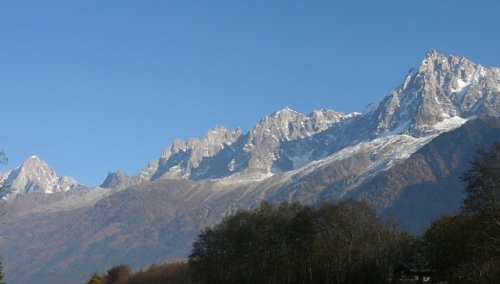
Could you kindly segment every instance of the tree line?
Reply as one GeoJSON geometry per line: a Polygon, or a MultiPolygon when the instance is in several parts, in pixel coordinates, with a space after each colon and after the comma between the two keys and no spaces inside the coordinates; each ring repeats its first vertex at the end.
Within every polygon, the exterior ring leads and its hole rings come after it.
{"type": "Polygon", "coordinates": [[[347,200],[335,204],[327,203],[317,206],[285,202],[275,205],[263,201],[256,210],[241,210],[217,224],[202,230],[195,240],[187,262],[167,264],[132,273],[127,266],[115,266],[104,275],[94,274],[88,283],[408,283],[422,282],[439,283],[497,283],[500,278],[500,143],[495,143],[488,152],[481,152],[471,164],[471,169],[460,177],[466,186],[465,191],[467,195],[458,213],[454,215],[445,215],[436,220],[418,237],[402,230],[391,220],[383,220],[372,206],[365,201],[347,200]],[[143,277],[141,281],[135,282],[138,277],[143,277]]]}
{"type": "Polygon", "coordinates": [[[266,202],[261,203],[258,209],[252,212],[241,211],[223,221],[212,228],[205,229],[194,242],[192,251],[189,257],[189,265],[193,281],[203,283],[384,283],[391,280],[393,268],[411,257],[411,247],[415,242],[410,234],[397,230],[392,224],[383,222],[374,209],[366,201],[348,200],[336,204],[326,203],[316,209],[310,206],[284,202],[275,207],[266,202]]]}

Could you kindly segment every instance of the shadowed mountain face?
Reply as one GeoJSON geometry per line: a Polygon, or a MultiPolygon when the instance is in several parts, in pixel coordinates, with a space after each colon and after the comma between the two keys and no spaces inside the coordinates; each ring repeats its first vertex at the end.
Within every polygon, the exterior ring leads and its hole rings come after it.
{"type": "MultiPolygon", "coordinates": [[[[458,176],[467,169],[478,148],[486,149],[495,141],[500,141],[500,72],[498,68],[486,68],[463,58],[442,55],[431,50],[419,67],[411,70],[400,86],[377,102],[370,105],[362,113],[344,114],[327,110],[315,111],[306,116],[287,108],[265,117],[247,133],[215,126],[202,140],[176,141],[137,175],[130,177],[123,173],[110,173],[100,188],[88,189],[81,186],[56,188],[38,185],[38,189],[23,187],[15,188],[19,194],[10,196],[5,226],[0,226],[0,239],[8,281],[18,283],[80,283],[95,271],[102,272],[115,264],[125,263],[135,267],[186,258],[194,237],[204,228],[241,209],[256,208],[262,200],[277,202],[285,200],[314,204],[351,198],[365,198],[384,214],[396,217],[407,230],[420,231],[423,225],[443,213],[456,211],[463,197],[458,176]]],[[[24,185],[34,184],[34,180],[57,180],[55,173],[49,178],[41,179],[49,171],[39,163],[25,174],[24,185]]],[[[24,166],[3,176],[3,182],[12,182],[15,171],[21,172],[29,168],[24,166]]]]}
{"type": "Polygon", "coordinates": [[[395,166],[365,182],[354,190],[350,196],[369,200],[386,214],[396,216],[403,226],[410,231],[418,232],[433,219],[438,217],[445,212],[452,213],[458,209],[464,197],[463,186],[459,179],[460,175],[470,168],[469,162],[473,160],[479,150],[488,150],[493,143],[500,140],[500,118],[484,117],[468,122],[458,129],[438,136],[400,164],[395,166]]]}

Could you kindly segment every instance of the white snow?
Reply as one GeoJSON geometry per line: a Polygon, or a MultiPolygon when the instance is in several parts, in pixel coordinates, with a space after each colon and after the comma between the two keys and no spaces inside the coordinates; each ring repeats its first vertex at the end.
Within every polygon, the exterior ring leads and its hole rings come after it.
{"type": "Polygon", "coordinates": [[[433,128],[441,132],[445,132],[450,131],[459,127],[469,120],[472,119],[476,118],[475,116],[467,118],[462,118],[458,116],[455,116],[448,119],[442,121],[433,126],[433,128]]]}
{"type": "Polygon", "coordinates": [[[411,122],[410,120],[403,123],[391,131],[387,131],[379,135],[376,139],[366,142],[362,142],[350,147],[347,147],[321,160],[313,161],[310,158],[311,153],[307,153],[301,157],[288,157],[293,161],[295,170],[290,172],[290,174],[296,173],[300,171],[310,172],[328,164],[346,159],[357,153],[363,152],[368,154],[371,157],[372,163],[364,169],[360,175],[361,180],[381,170],[386,170],[410,157],[414,153],[441,133],[453,130],[459,127],[467,121],[476,117],[462,118],[458,116],[453,116],[433,126],[437,132],[433,134],[422,137],[413,137],[408,135],[402,134],[411,122]],[[300,164],[305,165],[300,168],[300,164]]]}
{"type": "Polygon", "coordinates": [[[452,89],[452,93],[453,91],[455,94],[455,99],[454,97],[455,102],[461,103],[463,100],[470,86],[470,83],[468,83],[460,79],[458,81],[457,79],[458,88],[456,89],[452,89]]]}
{"type": "Polygon", "coordinates": [[[484,69],[481,65],[481,67],[477,68],[465,81],[461,79],[457,79],[458,88],[450,90],[455,93],[462,93],[461,95],[463,96],[462,92],[468,88],[473,82],[476,82],[483,78],[486,74],[484,69]]]}
{"type": "Polygon", "coordinates": [[[392,130],[388,130],[382,133],[375,138],[377,139],[384,138],[389,136],[399,134],[403,132],[408,126],[411,122],[411,120],[408,120],[392,130]]]}
{"type": "Polygon", "coordinates": [[[408,157],[430,141],[438,135],[431,135],[420,138],[416,138],[406,135],[398,134],[400,135],[389,135],[385,137],[372,140],[372,141],[358,143],[357,145],[351,147],[347,147],[321,160],[311,162],[302,168],[295,170],[289,173],[303,171],[310,172],[323,166],[325,166],[333,162],[340,161],[348,158],[357,153],[364,152],[369,154],[372,159],[372,164],[366,167],[360,175],[360,179],[362,176],[366,177],[378,171],[387,169],[395,165],[408,158],[408,157]],[[379,153],[384,153],[381,157],[379,153]]]}
{"type": "Polygon", "coordinates": [[[458,79],[457,81],[458,87],[459,88],[452,91],[457,92],[459,92],[460,91],[467,86],[468,86],[469,83],[462,80],[463,79],[458,79]]]}

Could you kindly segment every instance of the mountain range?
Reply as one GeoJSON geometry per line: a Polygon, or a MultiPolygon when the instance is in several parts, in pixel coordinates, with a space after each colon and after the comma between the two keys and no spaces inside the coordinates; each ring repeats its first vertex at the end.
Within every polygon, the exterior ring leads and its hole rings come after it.
{"type": "Polygon", "coordinates": [[[119,263],[126,263],[138,267],[166,261],[186,258],[193,240],[200,230],[241,209],[256,208],[263,199],[271,202],[296,201],[312,204],[349,198],[366,199],[383,214],[398,219],[402,227],[413,232],[418,232],[433,219],[446,212],[454,213],[463,198],[459,175],[467,170],[477,149],[486,149],[494,142],[500,140],[500,68],[482,66],[463,57],[446,56],[433,50],[427,53],[420,66],[409,71],[401,85],[361,112],[346,114],[330,110],[316,110],[307,115],[285,108],[263,118],[247,133],[218,126],[209,131],[202,139],[176,140],[138,174],[130,176],[122,172],[109,173],[99,188],[87,188],[69,177],[60,177],[37,156],[30,157],[18,168],[0,176],[7,210],[5,216],[6,224],[0,227],[0,238],[7,280],[18,283],[52,282],[80,283],[94,271],[101,271],[119,263]]]}

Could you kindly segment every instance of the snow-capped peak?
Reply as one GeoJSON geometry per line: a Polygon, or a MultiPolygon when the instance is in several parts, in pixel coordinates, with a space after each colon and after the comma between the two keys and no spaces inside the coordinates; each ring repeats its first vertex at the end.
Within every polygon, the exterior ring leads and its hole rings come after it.
{"type": "Polygon", "coordinates": [[[374,134],[401,132],[416,136],[422,136],[439,130],[433,126],[452,117],[468,118],[474,115],[479,116],[488,115],[493,116],[498,115],[500,108],[498,101],[500,86],[500,77],[498,72],[493,72],[499,68],[486,68],[463,57],[451,56],[445,56],[432,49],[426,55],[421,65],[417,68],[411,69],[400,86],[377,102],[369,104],[362,114],[378,121],[378,127],[374,134]]]}
{"type": "Polygon", "coordinates": [[[290,114],[299,113],[291,109],[287,106],[285,108],[280,110],[276,110],[275,112],[271,114],[271,117],[277,117],[284,114],[290,114]]]}
{"type": "Polygon", "coordinates": [[[499,116],[500,107],[498,97],[500,93],[500,69],[483,67],[463,57],[447,56],[432,50],[427,52],[420,66],[410,69],[404,78],[401,85],[366,107],[363,113],[355,112],[347,115],[330,110],[321,110],[313,111],[307,116],[286,107],[262,118],[247,134],[242,134],[240,130],[228,130],[223,127],[216,127],[208,132],[202,140],[192,139],[187,142],[177,140],[163,152],[159,160],[145,168],[136,179],[142,181],[153,180],[161,178],[183,178],[195,180],[225,178],[235,174],[266,174],[287,171],[324,158],[342,149],[375,139],[384,140],[397,136],[406,136],[420,141],[458,127],[470,117],[488,115],[499,116]]]}
{"type": "Polygon", "coordinates": [[[45,162],[37,156],[33,155],[23,162],[23,164],[14,170],[7,172],[3,177],[1,184],[4,187],[8,188],[8,191],[13,194],[38,193],[47,193],[64,192],[73,189],[83,187],[83,186],[70,177],[65,176],[59,177],[53,169],[45,162]]]}

